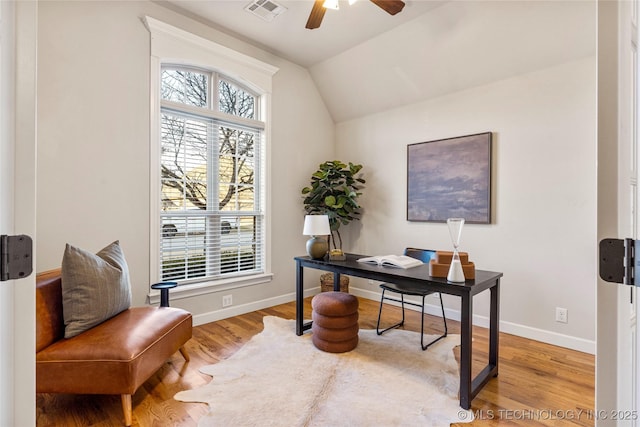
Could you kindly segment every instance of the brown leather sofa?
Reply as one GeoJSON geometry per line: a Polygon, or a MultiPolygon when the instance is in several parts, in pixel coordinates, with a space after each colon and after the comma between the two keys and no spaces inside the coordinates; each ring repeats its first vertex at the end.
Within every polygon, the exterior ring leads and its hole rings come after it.
{"type": "Polygon", "coordinates": [[[187,362],[189,358],[183,345],[192,337],[192,315],[186,311],[178,308],[147,306],[129,308],[110,319],[72,338],[65,339],[62,302],[61,269],[38,274],[36,281],[36,392],[41,393],[101,394],[120,394],[126,426],[132,425],[131,395],[179,349],[187,362]]]}

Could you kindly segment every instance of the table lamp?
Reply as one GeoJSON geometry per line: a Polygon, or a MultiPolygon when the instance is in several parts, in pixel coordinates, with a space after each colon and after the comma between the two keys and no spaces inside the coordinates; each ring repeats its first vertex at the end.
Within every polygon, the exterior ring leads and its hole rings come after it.
{"type": "Polygon", "coordinates": [[[320,259],[324,257],[328,250],[328,241],[323,237],[318,237],[331,234],[328,215],[306,215],[305,218],[303,231],[303,235],[313,236],[307,241],[306,246],[307,252],[310,257],[314,259],[320,259]]]}

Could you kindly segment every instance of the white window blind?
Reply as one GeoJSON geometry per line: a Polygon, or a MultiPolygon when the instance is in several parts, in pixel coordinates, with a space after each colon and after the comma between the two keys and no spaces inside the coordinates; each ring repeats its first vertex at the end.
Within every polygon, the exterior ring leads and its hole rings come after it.
{"type": "Polygon", "coordinates": [[[264,123],[259,121],[258,96],[232,80],[213,72],[164,64],[161,75],[161,144],[160,167],[161,192],[159,265],[162,281],[172,280],[184,284],[219,278],[261,273],[265,270],[264,253],[265,241],[262,174],[263,154],[262,148],[264,123]]]}

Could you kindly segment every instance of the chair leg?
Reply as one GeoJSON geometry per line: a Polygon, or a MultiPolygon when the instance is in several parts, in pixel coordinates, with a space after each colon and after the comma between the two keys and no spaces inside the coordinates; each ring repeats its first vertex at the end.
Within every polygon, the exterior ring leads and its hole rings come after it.
{"type": "Polygon", "coordinates": [[[187,351],[185,346],[183,346],[179,348],[179,351],[187,363],[188,362],[190,361],[190,357],[187,351]]]}
{"type": "Polygon", "coordinates": [[[129,394],[122,394],[121,397],[122,407],[124,415],[125,423],[126,426],[131,426],[132,424],[132,396],[129,394]]]}
{"type": "Polygon", "coordinates": [[[421,346],[423,351],[427,349],[427,348],[441,339],[445,338],[447,336],[448,332],[442,297],[441,292],[439,295],[443,321],[444,323],[444,334],[438,337],[425,345],[424,342],[424,306],[425,296],[422,297],[422,309],[421,330],[421,346]]]}
{"type": "Polygon", "coordinates": [[[439,296],[442,314],[443,321],[444,327],[444,336],[446,337],[448,332],[446,319],[444,307],[443,304],[442,295],[440,292],[439,296]]]}
{"type": "Polygon", "coordinates": [[[388,327],[386,329],[380,330],[380,325],[382,310],[384,299],[385,290],[383,288],[380,304],[379,312],[376,329],[377,335],[381,335],[385,332],[391,329],[399,327],[403,325],[405,320],[404,307],[404,299],[402,293],[401,296],[402,316],[402,320],[398,323],[388,327]]]}

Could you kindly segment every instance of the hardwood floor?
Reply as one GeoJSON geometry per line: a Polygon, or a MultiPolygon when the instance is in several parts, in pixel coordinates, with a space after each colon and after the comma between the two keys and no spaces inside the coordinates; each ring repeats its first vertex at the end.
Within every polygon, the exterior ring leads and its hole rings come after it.
{"type": "MultiPolygon", "coordinates": [[[[457,427],[506,425],[511,426],[594,426],[594,356],[506,334],[500,334],[500,375],[489,382],[473,401],[471,406],[476,418],[472,423],[452,425],[457,427]]],[[[208,405],[200,403],[185,403],[174,400],[172,395],[181,390],[195,388],[208,383],[212,377],[199,373],[199,367],[220,361],[230,356],[254,335],[263,329],[262,318],[266,315],[295,319],[295,304],[293,302],[200,326],[194,327],[192,340],[186,345],[192,360],[187,364],[178,352],[133,395],[133,426],[195,426],[198,419],[208,412],[208,405]]],[[[119,396],[37,394],[37,426],[120,426],[124,424],[119,396]]],[[[480,363],[486,363],[488,343],[487,329],[475,327],[474,335],[474,375],[480,368],[480,363]]],[[[377,317],[378,302],[360,298],[360,329],[374,329],[377,317]]],[[[408,310],[405,329],[419,331],[419,313],[408,310]]],[[[427,332],[436,333],[441,326],[441,319],[429,315],[426,324],[427,332]]],[[[459,333],[459,322],[448,321],[449,333],[459,333]]],[[[399,308],[389,307],[388,314],[399,316],[399,308]]],[[[310,300],[306,300],[305,314],[311,315],[310,300]]]]}

